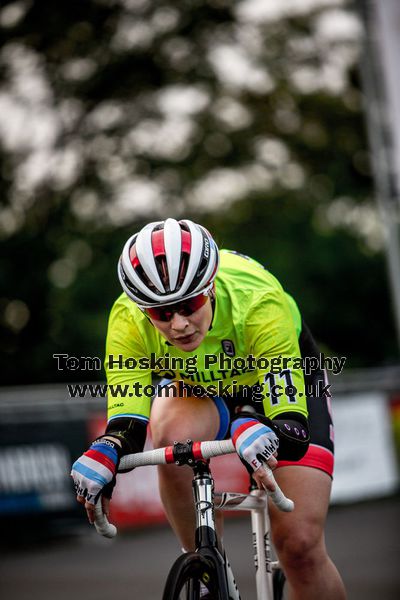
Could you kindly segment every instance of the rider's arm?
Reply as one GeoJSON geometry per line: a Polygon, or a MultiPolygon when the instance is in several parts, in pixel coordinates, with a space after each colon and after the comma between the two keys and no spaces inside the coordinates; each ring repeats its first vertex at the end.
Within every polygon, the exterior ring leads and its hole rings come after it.
{"type": "MultiPolygon", "coordinates": [[[[119,299],[114,305],[110,316],[106,348],[106,366],[108,389],[108,423],[105,433],[92,443],[89,449],[73,464],[71,474],[73,478],[78,497],[86,501],[86,507],[94,505],[101,492],[106,497],[111,497],[120,460],[123,455],[143,450],[150,409],[150,396],[143,392],[144,387],[151,383],[151,373],[148,369],[128,368],[145,355],[146,350],[143,346],[143,339],[129,309],[119,299]],[[141,387],[134,388],[133,382],[139,383],[141,387]]],[[[92,513],[89,518],[92,522],[92,513]]]]}
{"type": "Polygon", "coordinates": [[[111,423],[114,419],[125,418],[142,421],[147,424],[149,419],[151,395],[149,391],[152,380],[151,370],[147,368],[141,368],[141,361],[149,354],[146,345],[146,333],[143,329],[143,321],[147,322],[138,308],[128,299],[120,297],[114,305],[111,311],[108,326],[106,345],[105,368],[108,387],[108,422],[111,423]]]}
{"type": "MultiPolygon", "coordinates": [[[[107,438],[117,440],[121,447],[121,455],[142,451],[145,443],[147,426],[149,418],[151,394],[144,393],[145,388],[151,384],[151,370],[139,368],[141,358],[146,357],[148,351],[144,344],[144,336],[132,313],[120,299],[114,305],[110,315],[106,345],[106,357],[105,364],[108,387],[108,422],[105,433],[107,438]],[[133,369],[134,361],[138,364],[133,369]]],[[[133,302],[129,306],[134,310],[133,302]]],[[[139,318],[142,313],[138,312],[139,318]]]]}
{"type": "Polygon", "coordinates": [[[115,440],[120,444],[122,452],[121,456],[142,451],[146,440],[147,424],[142,420],[124,417],[114,419],[108,423],[104,437],[115,440]]]}

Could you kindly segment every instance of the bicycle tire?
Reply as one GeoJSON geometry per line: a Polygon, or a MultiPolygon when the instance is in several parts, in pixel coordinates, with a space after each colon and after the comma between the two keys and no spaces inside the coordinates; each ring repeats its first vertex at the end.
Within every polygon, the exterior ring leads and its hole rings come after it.
{"type": "Polygon", "coordinates": [[[274,600],[283,600],[284,596],[284,589],[286,578],[281,568],[279,568],[274,571],[273,576],[273,596],[274,600]]]}
{"type": "Polygon", "coordinates": [[[167,578],[163,595],[163,600],[200,600],[200,582],[204,585],[208,592],[207,600],[230,600],[222,596],[218,588],[218,582],[215,565],[207,558],[195,552],[191,552],[182,555],[176,560],[171,569],[167,578]]]}

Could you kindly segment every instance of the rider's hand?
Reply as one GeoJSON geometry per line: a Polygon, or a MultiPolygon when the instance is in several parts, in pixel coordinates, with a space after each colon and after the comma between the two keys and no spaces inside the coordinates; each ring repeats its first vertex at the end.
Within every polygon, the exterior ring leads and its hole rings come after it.
{"type": "Polygon", "coordinates": [[[110,439],[101,438],[93,442],[88,451],[83,454],[72,466],[71,475],[73,479],[78,502],[85,506],[90,524],[94,522],[94,508],[99,496],[102,492],[105,496],[102,500],[103,512],[108,515],[109,501],[115,482],[115,478],[119,463],[121,450],[118,442],[110,439]]]}
{"type": "Polygon", "coordinates": [[[275,457],[279,444],[278,438],[273,430],[269,427],[252,418],[242,417],[233,421],[231,425],[231,436],[237,452],[240,457],[247,467],[254,471],[253,476],[257,484],[260,489],[266,488],[271,491],[275,490],[262,463],[266,463],[271,469],[275,468],[277,461],[275,457]]]}

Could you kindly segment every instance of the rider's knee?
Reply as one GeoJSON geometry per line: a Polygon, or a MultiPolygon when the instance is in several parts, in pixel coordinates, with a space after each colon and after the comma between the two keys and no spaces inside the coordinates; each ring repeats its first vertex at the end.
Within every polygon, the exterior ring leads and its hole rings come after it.
{"type": "MultiPolygon", "coordinates": [[[[150,425],[151,434],[154,447],[159,447],[171,445],[175,440],[179,440],[179,420],[177,417],[177,408],[178,402],[175,401],[166,394],[164,389],[161,389],[160,393],[154,399],[151,412],[150,425]]],[[[175,384],[169,384],[172,386],[175,384]]]]}
{"type": "Polygon", "coordinates": [[[305,524],[300,528],[296,527],[292,530],[277,532],[274,541],[280,559],[284,568],[297,571],[305,577],[316,568],[325,554],[325,549],[323,533],[318,525],[309,525],[305,524]]]}
{"type": "Polygon", "coordinates": [[[183,397],[167,397],[163,394],[154,399],[150,421],[150,425],[153,443],[155,447],[159,447],[173,444],[174,441],[180,441],[184,442],[188,439],[196,440],[215,439],[219,426],[219,414],[214,402],[209,398],[183,397]]]}
{"type": "Polygon", "coordinates": [[[180,441],[180,434],[178,429],[177,431],[177,424],[176,420],[165,415],[165,417],[161,419],[152,419],[150,422],[152,440],[154,447],[162,447],[172,445],[174,441],[180,441]]]}

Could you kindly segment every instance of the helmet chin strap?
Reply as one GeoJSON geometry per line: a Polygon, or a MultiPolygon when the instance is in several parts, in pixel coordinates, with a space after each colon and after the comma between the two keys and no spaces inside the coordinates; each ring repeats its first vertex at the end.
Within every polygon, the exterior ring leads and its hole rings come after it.
{"type": "Polygon", "coordinates": [[[208,294],[210,298],[212,310],[212,317],[211,322],[209,327],[209,331],[213,330],[212,329],[215,312],[216,302],[215,282],[213,285],[211,289],[208,294]]]}

